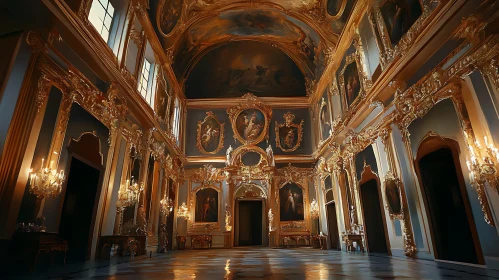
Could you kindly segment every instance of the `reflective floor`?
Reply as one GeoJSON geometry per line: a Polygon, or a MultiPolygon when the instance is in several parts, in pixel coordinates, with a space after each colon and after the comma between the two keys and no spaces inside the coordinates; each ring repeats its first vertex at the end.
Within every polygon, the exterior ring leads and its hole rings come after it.
{"type": "Polygon", "coordinates": [[[307,248],[285,249],[251,248],[196,250],[176,251],[154,258],[150,258],[122,264],[112,265],[108,267],[93,269],[80,273],[65,275],[63,279],[84,279],[89,278],[108,279],[249,279],[417,279],[499,279],[499,271],[489,270],[482,268],[422,260],[415,261],[383,256],[372,256],[333,251],[325,251],[307,248]]]}

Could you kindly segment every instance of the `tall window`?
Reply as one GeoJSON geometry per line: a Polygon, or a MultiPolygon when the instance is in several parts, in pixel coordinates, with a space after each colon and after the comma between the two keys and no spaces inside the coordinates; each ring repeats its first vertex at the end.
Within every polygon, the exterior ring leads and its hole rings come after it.
{"type": "Polygon", "coordinates": [[[150,63],[147,59],[144,59],[144,61],[139,81],[138,88],[138,89],[140,93],[151,107],[154,108],[154,100],[155,92],[154,90],[155,86],[153,82],[154,80],[152,73],[154,70],[154,65],[150,63]]]}
{"type": "Polygon", "coordinates": [[[179,100],[177,99],[175,99],[175,103],[173,119],[173,126],[172,131],[177,140],[177,144],[179,140],[180,121],[180,107],[179,100]]]}
{"type": "Polygon", "coordinates": [[[96,29],[105,41],[108,42],[109,39],[109,35],[114,14],[114,8],[111,3],[107,0],[93,0],[89,14],[88,19],[96,29]]]}

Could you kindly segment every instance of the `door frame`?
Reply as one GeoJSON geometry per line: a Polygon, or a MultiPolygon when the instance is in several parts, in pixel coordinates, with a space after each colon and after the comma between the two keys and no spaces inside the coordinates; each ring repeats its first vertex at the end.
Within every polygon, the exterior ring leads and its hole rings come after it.
{"type": "MultiPolygon", "coordinates": [[[[235,214],[234,225],[234,236],[233,247],[239,247],[239,214],[240,208],[239,203],[242,201],[262,201],[262,243],[260,246],[264,247],[268,247],[269,240],[268,237],[268,224],[266,212],[266,199],[262,197],[256,197],[252,198],[246,197],[241,198],[235,198],[235,205],[234,210],[235,214]]],[[[257,246],[259,245],[254,245],[257,246]]]]}
{"type": "Polygon", "coordinates": [[[342,250],[341,243],[341,238],[339,233],[339,229],[338,216],[337,206],[334,200],[327,202],[325,205],[327,225],[328,235],[328,242],[330,245],[331,250],[335,250],[340,251],[342,250]],[[332,246],[333,246],[331,238],[332,232],[331,232],[329,215],[329,211],[327,210],[330,205],[333,205],[336,215],[335,223],[338,230],[338,240],[337,244],[336,244],[338,248],[337,249],[333,249],[332,246]]]}
{"type": "Polygon", "coordinates": [[[360,204],[359,206],[361,211],[360,211],[362,216],[362,220],[364,231],[365,247],[370,254],[369,241],[367,232],[366,221],[364,211],[362,195],[362,190],[361,186],[366,183],[374,179],[377,185],[378,201],[379,201],[382,220],[386,246],[388,255],[392,255],[388,232],[384,205],[385,205],[383,201],[380,180],[376,173],[372,169],[370,165],[364,165],[361,175],[361,179],[358,183],[358,187],[360,204]]]}
{"type": "Polygon", "coordinates": [[[429,226],[429,230],[431,237],[431,246],[435,260],[440,260],[437,249],[433,223],[426,194],[426,191],[421,178],[421,171],[419,165],[419,161],[425,156],[441,149],[449,149],[452,155],[462,198],[464,204],[469,226],[472,236],[478,263],[482,265],[486,263],[485,262],[478,234],[471,207],[462,169],[459,159],[460,153],[459,143],[454,139],[443,137],[438,134],[430,132],[423,138],[418,147],[414,164],[417,179],[419,184],[423,202],[425,207],[424,213],[426,214],[429,226]]]}
{"type": "MultiPolygon", "coordinates": [[[[70,175],[71,167],[74,158],[99,171],[99,178],[98,180],[91,221],[89,229],[86,257],[88,261],[91,257],[92,245],[94,238],[98,238],[100,236],[94,236],[94,231],[98,221],[98,227],[102,226],[103,217],[99,217],[99,221],[97,218],[97,212],[102,189],[103,182],[105,171],[105,167],[102,163],[103,157],[102,158],[100,138],[92,132],[84,132],[77,140],[72,137],[67,148],[68,149],[67,162],[65,170],[68,170],[61,192],[57,218],[57,231],[59,232],[60,223],[66,195],[68,179],[70,175]],[[92,159],[89,155],[88,150],[85,149],[86,145],[83,145],[89,140],[86,140],[90,135],[97,138],[99,144],[98,147],[98,152],[101,158],[101,162],[96,161],[96,158],[92,159]]],[[[98,242],[96,242],[96,246],[98,246],[98,242]]]]}

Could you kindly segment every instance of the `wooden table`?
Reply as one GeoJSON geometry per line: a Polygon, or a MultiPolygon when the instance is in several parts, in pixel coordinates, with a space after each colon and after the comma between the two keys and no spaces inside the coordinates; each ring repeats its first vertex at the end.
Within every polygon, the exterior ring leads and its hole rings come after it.
{"type": "Polygon", "coordinates": [[[326,249],[327,245],[327,235],[311,235],[312,243],[313,248],[318,249],[326,249]]]}
{"type": "Polygon", "coordinates": [[[34,271],[37,259],[40,253],[43,252],[49,253],[55,251],[64,252],[64,264],[65,264],[68,247],[67,241],[59,237],[56,232],[16,232],[13,237],[13,252],[16,258],[22,259],[29,263],[31,271],[34,271]]]}
{"type": "Polygon", "coordinates": [[[212,243],[212,235],[208,234],[202,234],[200,235],[190,235],[191,239],[191,248],[194,249],[196,244],[198,246],[201,248],[204,248],[206,245],[208,249],[211,249],[212,243]]]}
{"type": "Polygon", "coordinates": [[[287,247],[291,246],[291,241],[294,241],[296,247],[300,246],[299,245],[299,242],[303,240],[304,241],[306,246],[310,246],[310,234],[306,233],[307,234],[297,233],[287,233],[285,234],[280,234],[280,240],[281,246],[285,246],[287,247]]]}
{"type": "Polygon", "coordinates": [[[176,238],[177,248],[179,250],[184,250],[185,248],[186,240],[186,236],[178,236],[177,234],[176,238]]]}
{"type": "Polygon", "coordinates": [[[347,253],[349,250],[350,252],[357,251],[357,248],[353,246],[353,242],[356,242],[358,247],[360,247],[360,251],[363,252],[364,252],[363,241],[363,235],[361,234],[344,234],[343,237],[343,241],[346,245],[346,249],[347,253]]]}
{"type": "Polygon", "coordinates": [[[108,256],[101,255],[107,251],[103,249],[106,247],[114,245],[112,244],[118,245],[118,250],[117,252],[119,256],[123,256],[125,250],[124,249],[129,239],[132,238],[138,241],[137,252],[136,250],[137,255],[144,254],[146,247],[146,236],[139,236],[117,235],[110,235],[108,236],[100,236],[99,240],[99,244],[98,248],[97,257],[104,259],[108,259],[108,256]]]}

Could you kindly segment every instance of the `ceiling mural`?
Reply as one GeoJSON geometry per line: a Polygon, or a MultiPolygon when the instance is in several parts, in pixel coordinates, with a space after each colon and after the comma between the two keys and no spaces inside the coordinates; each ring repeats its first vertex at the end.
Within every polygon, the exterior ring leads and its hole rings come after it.
{"type": "MultiPolygon", "coordinates": [[[[213,51],[230,42],[239,41],[249,45],[254,41],[264,42],[279,50],[294,62],[292,70],[300,69],[306,81],[305,87],[308,93],[314,92],[315,86],[322,76],[333,55],[340,36],[356,6],[357,0],[244,0],[238,1],[224,0],[149,0],[151,16],[160,41],[168,56],[172,58],[172,67],[179,83],[192,90],[202,90],[193,97],[187,95],[187,98],[224,97],[240,96],[247,91],[252,91],[255,95],[264,97],[293,96],[303,96],[303,85],[297,88],[291,87],[290,76],[286,75],[286,82],[281,85],[282,80],[277,68],[265,69],[264,65],[255,65],[246,61],[245,73],[234,74],[237,80],[240,74],[244,75],[242,80],[232,81],[233,70],[242,70],[237,67],[223,74],[222,89],[217,88],[214,93],[214,80],[206,87],[199,85],[189,85],[190,75],[200,75],[196,71],[198,64],[202,62],[211,76],[229,69],[215,68],[216,64],[206,64],[207,56],[214,56],[213,51]],[[254,82],[246,76],[252,72],[257,73],[254,82]],[[261,83],[264,78],[265,89],[261,83]],[[229,89],[223,83],[231,85],[229,89]]],[[[252,49],[252,57],[257,55],[252,49]]]]}
{"type": "Polygon", "coordinates": [[[160,0],[159,2],[156,20],[157,20],[157,27],[164,37],[170,34],[177,24],[181,16],[183,5],[183,0],[160,0]]]}
{"type": "Polygon", "coordinates": [[[234,41],[209,51],[196,65],[190,74],[185,84],[185,93],[187,98],[240,97],[249,92],[260,97],[276,96],[281,97],[306,96],[305,77],[295,63],[283,52],[267,43],[250,41],[234,41]]]}
{"type": "Polygon", "coordinates": [[[288,16],[277,10],[269,10],[254,9],[250,10],[232,10],[220,13],[218,17],[209,18],[198,23],[186,31],[176,48],[174,65],[174,69],[179,80],[186,78],[190,70],[196,62],[196,57],[203,53],[212,46],[227,40],[254,40],[271,42],[276,46],[293,55],[307,74],[308,78],[313,79],[321,75],[324,68],[324,54],[320,36],[307,25],[300,21],[288,16]]]}

